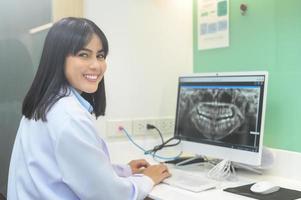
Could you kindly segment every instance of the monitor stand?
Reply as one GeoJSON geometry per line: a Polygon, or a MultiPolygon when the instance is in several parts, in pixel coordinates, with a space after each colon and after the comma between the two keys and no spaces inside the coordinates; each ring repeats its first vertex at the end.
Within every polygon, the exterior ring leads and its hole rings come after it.
{"type": "Polygon", "coordinates": [[[239,163],[232,162],[233,167],[236,169],[243,169],[248,171],[253,172],[257,174],[261,175],[263,174],[262,170],[256,168],[252,166],[239,163]]]}
{"type": "Polygon", "coordinates": [[[263,174],[263,170],[266,170],[272,168],[274,162],[275,156],[273,152],[268,148],[264,146],[263,145],[262,153],[261,166],[254,166],[238,163],[234,162],[233,164],[235,168],[248,170],[249,171],[259,174],[263,174]]]}
{"type": "Polygon", "coordinates": [[[245,164],[234,162],[227,160],[223,160],[216,164],[208,173],[209,177],[211,177],[214,179],[227,179],[233,177],[233,175],[236,176],[236,169],[242,169],[258,174],[262,175],[264,169],[268,169],[271,168],[274,160],[274,155],[272,151],[265,147],[263,147],[262,154],[261,166],[253,166],[245,164]]]}
{"type": "Polygon", "coordinates": [[[209,177],[216,180],[235,180],[237,177],[237,173],[235,172],[239,169],[247,170],[248,171],[261,175],[263,174],[262,170],[253,166],[238,163],[228,160],[224,159],[226,160],[222,160],[218,163],[212,168],[210,169],[208,173],[208,177],[209,177]]]}

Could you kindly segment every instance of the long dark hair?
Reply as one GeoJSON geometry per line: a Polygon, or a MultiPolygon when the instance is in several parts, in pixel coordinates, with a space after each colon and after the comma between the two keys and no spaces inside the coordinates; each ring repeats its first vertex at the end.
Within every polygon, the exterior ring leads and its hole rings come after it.
{"type": "MultiPolygon", "coordinates": [[[[96,24],[88,19],[70,17],[62,19],[54,24],[49,31],[46,37],[38,69],[32,84],[24,99],[22,107],[22,113],[26,118],[38,120],[47,121],[46,116],[47,113],[56,102],[61,98],[67,95],[70,90],[68,90],[69,84],[65,76],[64,70],[66,57],[69,55],[76,55],[82,48],[86,46],[91,39],[93,34],[95,34],[100,38],[105,56],[106,57],[108,53],[108,42],[106,37],[104,34],[96,24]]],[[[83,92],[81,95],[92,105],[95,116],[105,115],[106,102],[104,78],[99,83],[97,91],[94,93],[89,94],[83,92]]]]}

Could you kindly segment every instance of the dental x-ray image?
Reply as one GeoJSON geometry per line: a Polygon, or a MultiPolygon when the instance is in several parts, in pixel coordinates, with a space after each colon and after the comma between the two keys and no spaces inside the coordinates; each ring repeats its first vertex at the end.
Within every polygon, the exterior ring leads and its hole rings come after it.
{"type": "Polygon", "coordinates": [[[231,146],[231,144],[246,146],[251,146],[255,147],[259,145],[259,141],[255,141],[255,136],[258,131],[257,127],[260,92],[260,87],[233,87],[221,86],[204,88],[206,87],[189,87],[181,86],[178,102],[178,114],[179,120],[178,127],[182,136],[197,139],[203,142],[227,144],[231,146]]]}

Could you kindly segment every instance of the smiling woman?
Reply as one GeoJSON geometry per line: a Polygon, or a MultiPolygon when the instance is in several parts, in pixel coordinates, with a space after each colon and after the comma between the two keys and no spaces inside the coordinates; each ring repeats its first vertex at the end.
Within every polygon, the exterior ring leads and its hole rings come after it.
{"type": "Polygon", "coordinates": [[[155,184],[157,184],[170,175],[166,166],[162,165],[151,165],[145,160],[133,160],[124,165],[116,165],[111,163],[108,149],[104,140],[100,138],[95,126],[96,117],[105,114],[106,102],[104,83],[104,74],[106,70],[106,59],[108,52],[108,42],[103,32],[91,20],[80,18],[64,18],[53,25],[47,35],[38,69],[32,84],[23,102],[22,112],[23,116],[16,137],[10,164],[8,187],[8,200],[36,200],[45,199],[70,200],[127,199],[144,199],[155,184]]]}
{"type": "Polygon", "coordinates": [[[101,41],[94,33],[91,40],[86,46],[86,47],[81,50],[75,55],[71,55],[67,56],[66,63],[65,72],[66,78],[71,85],[80,93],[84,92],[87,93],[94,93],[97,89],[99,83],[102,79],[106,70],[105,54],[103,50],[101,41]]]}
{"type": "MultiPolygon", "coordinates": [[[[33,118],[36,120],[41,119],[46,122],[46,111],[50,110],[54,103],[69,93],[68,89],[70,85],[81,92],[86,92],[83,90],[79,90],[82,88],[76,88],[81,84],[76,82],[76,80],[69,82],[72,79],[83,77],[76,77],[76,72],[79,75],[83,68],[89,65],[93,67],[95,63],[89,63],[94,60],[91,54],[101,54],[97,51],[101,51],[104,63],[108,52],[108,42],[103,32],[91,21],[77,18],[65,18],[53,25],[46,38],[39,66],[33,83],[24,100],[22,110],[23,115],[30,119],[33,118]],[[90,52],[90,58],[85,58],[87,53],[82,53],[88,44],[92,46],[96,52],[90,52]],[[77,87],[74,86],[75,82],[77,87]],[[65,68],[65,63],[67,64],[65,68]]],[[[93,111],[96,116],[104,115],[106,102],[105,97],[104,79],[101,77],[98,82],[98,85],[93,87],[98,89],[88,93],[83,94],[93,107],[93,111]],[[96,104],[93,102],[99,102],[96,104]]],[[[94,72],[96,69],[88,69],[94,72]]]]}

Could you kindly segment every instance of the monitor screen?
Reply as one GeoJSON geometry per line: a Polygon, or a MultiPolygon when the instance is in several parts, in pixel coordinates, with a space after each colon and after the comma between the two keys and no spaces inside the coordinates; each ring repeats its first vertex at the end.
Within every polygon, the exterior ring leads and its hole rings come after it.
{"type": "Polygon", "coordinates": [[[265,104],[267,85],[267,72],[229,72],[225,73],[217,73],[197,74],[189,76],[183,76],[179,77],[177,107],[175,129],[175,137],[182,139],[184,151],[186,150],[194,153],[233,161],[253,165],[260,165],[262,150],[263,131],[264,127],[265,104]]]}

